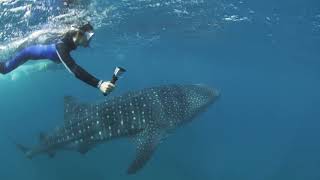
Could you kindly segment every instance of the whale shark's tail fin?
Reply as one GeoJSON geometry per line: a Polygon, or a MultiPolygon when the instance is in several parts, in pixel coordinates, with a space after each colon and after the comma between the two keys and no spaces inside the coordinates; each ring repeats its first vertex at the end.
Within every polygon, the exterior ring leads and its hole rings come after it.
{"type": "Polygon", "coordinates": [[[20,144],[16,144],[16,147],[21,151],[26,154],[29,150],[29,148],[25,147],[25,146],[20,144]]]}
{"type": "MultiPolygon", "coordinates": [[[[31,159],[35,156],[41,153],[36,150],[36,149],[34,150],[23,145],[18,143],[16,143],[16,146],[19,151],[23,152],[26,157],[30,159],[31,159]]],[[[49,157],[52,158],[55,156],[55,152],[47,151],[49,152],[46,152],[49,157]]]]}
{"type": "Polygon", "coordinates": [[[32,157],[32,153],[31,149],[21,144],[15,143],[18,150],[19,150],[25,154],[27,158],[32,159],[33,155],[32,157]]]}
{"type": "Polygon", "coordinates": [[[14,141],[12,141],[16,146],[18,150],[22,152],[27,158],[31,159],[35,156],[41,154],[41,153],[48,154],[49,157],[52,158],[55,156],[55,152],[51,151],[41,151],[42,147],[46,145],[47,138],[46,134],[42,133],[40,133],[40,137],[39,138],[40,142],[40,146],[36,147],[37,148],[32,148],[26,147],[26,146],[19,143],[17,143],[14,141]]]}
{"type": "Polygon", "coordinates": [[[21,144],[16,142],[12,137],[8,137],[9,140],[16,146],[18,150],[25,154],[28,158],[32,158],[33,157],[28,157],[28,153],[29,155],[31,151],[31,149],[21,144]]]}

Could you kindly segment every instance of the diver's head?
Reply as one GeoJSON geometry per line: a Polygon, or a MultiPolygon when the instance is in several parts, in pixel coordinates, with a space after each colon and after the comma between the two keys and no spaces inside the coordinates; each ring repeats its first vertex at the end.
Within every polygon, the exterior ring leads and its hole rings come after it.
{"type": "Polygon", "coordinates": [[[88,47],[92,38],[94,34],[94,30],[91,24],[89,23],[88,23],[84,25],[79,28],[78,28],[77,32],[74,37],[74,41],[76,45],[79,45],[84,47],[88,47]]]}

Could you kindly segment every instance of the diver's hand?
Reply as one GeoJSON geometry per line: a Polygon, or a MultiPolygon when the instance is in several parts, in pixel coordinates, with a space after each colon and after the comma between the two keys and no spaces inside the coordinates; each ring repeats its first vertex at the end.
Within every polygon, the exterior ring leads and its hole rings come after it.
{"type": "Polygon", "coordinates": [[[114,84],[109,81],[103,81],[98,87],[103,94],[106,95],[112,92],[115,87],[115,84],[114,84]]]}

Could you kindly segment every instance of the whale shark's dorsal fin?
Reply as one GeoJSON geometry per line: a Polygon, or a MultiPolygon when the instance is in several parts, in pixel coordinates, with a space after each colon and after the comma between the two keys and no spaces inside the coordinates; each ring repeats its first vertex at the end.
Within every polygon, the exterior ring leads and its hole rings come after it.
{"type": "Polygon", "coordinates": [[[46,133],[40,132],[39,137],[39,141],[41,145],[44,145],[45,144],[47,140],[47,136],[46,133]]]}
{"type": "Polygon", "coordinates": [[[144,167],[146,163],[150,160],[159,143],[160,143],[163,136],[162,133],[157,130],[153,128],[148,128],[138,134],[134,139],[135,142],[137,147],[136,157],[135,159],[130,166],[127,171],[128,174],[133,174],[135,173],[143,167],[144,167]]]}

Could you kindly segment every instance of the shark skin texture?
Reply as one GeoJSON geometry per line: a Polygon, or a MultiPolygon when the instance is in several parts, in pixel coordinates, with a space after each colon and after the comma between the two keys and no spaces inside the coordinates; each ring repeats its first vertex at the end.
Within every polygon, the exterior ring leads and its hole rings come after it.
{"type": "Polygon", "coordinates": [[[220,94],[218,90],[202,85],[185,85],[174,84],[148,88],[136,91],[131,91],[121,96],[110,98],[99,102],[87,103],[77,101],[74,97],[68,96],[64,97],[64,123],[61,127],[49,134],[41,133],[39,138],[40,142],[38,146],[32,148],[28,148],[18,143],[17,146],[29,159],[41,154],[45,154],[50,157],[54,157],[57,151],[63,150],[74,151],[85,154],[93,148],[102,143],[121,138],[131,138],[136,145],[136,156],[126,172],[129,174],[134,174],[144,167],[146,163],[150,160],[154,152],[162,141],[177,128],[192,121],[198,115],[206,110],[219,98],[220,94]]]}

